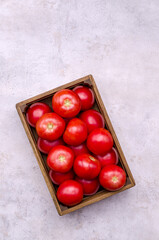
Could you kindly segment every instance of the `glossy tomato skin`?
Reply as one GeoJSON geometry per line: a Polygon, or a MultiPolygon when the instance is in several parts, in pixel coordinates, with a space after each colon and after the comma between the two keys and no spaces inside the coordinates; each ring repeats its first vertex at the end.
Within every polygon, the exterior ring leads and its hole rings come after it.
{"type": "Polygon", "coordinates": [[[107,130],[103,128],[96,128],[98,129],[94,129],[88,136],[87,141],[87,146],[89,150],[93,153],[97,155],[103,155],[110,151],[113,146],[113,139],[111,135],[108,130],[107,130]]]}
{"type": "Polygon", "coordinates": [[[69,148],[65,146],[61,145],[59,145],[54,147],[50,150],[50,151],[47,158],[47,165],[53,170],[57,172],[64,173],[68,172],[72,167],[73,165],[74,159],[74,155],[73,151],[69,148]]]}
{"type": "Polygon", "coordinates": [[[68,122],[70,123],[68,123],[64,133],[63,136],[63,138],[64,142],[68,144],[68,145],[77,146],[84,142],[86,140],[87,136],[87,128],[85,123],[81,120],[77,118],[73,118],[73,119],[68,122]]]}
{"type": "Polygon", "coordinates": [[[63,204],[67,206],[73,206],[80,203],[82,201],[83,197],[83,189],[81,184],[74,180],[66,180],[60,185],[57,191],[57,197],[59,201],[63,204]]]}
{"type": "Polygon", "coordinates": [[[88,196],[91,195],[95,194],[98,190],[100,185],[99,182],[98,178],[97,178],[90,180],[82,179],[76,176],[75,179],[75,180],[81,184],[83,188],[83,191],[84,195],[88,196]]]}
{"type": "Polygon", "coordinates": [[[36,125],[36,129],[38,136],[49,141],[53,141],[59,139],[57,138],[61,137],[64,131],[65,127],[65,122],[60,116],[55,113],[46,113],[37,121],[36,125]]]}
{"type": "Polygon", "coordinates": [[[89,154],[82,154],[78,156],[77,156],[74,161],[74,166],[73,164],[74,171],[78,177],[83,178],[87,180],[89,180],[93,179],[97,177],[101,169],[101,166],[99,160],[96,159],[96,158],[89,154]]]}
{"type": "Polygon", "coordinates": [[[103,116],[97,111],[93,109],[91,109],[86,111],[85,111],[80,114],[79,118],[86,123],[88,131],[88,133],[89,133],[95,129],[98,128],[104,128],[105,124],[103,116]]]}
{"type": "Polygon", "coordinates": [[[70,179],[74,179],[75,174],[74,174],[73,170],[71,170],[65,173],[62,173],[56,172],[51,169],[49,172],[49,175],[51,179],[54,184],[59,185],[65,181],[70,179]]]}
{"type": "Polygon", "coordinates": [[[58,145],[64,145],[63,139],[62,138],[56,139],[58,140],[50,141],[46,140],[39,137],[38,136],[37,144],[38,148],[42,153],[47,154],[48,154],[50,150],[54,147],[58,145]]]}
{"type": "Polygon", "coordinates": [[[73,89],[73,90],[79,97],[81,101],[81,109],[82,111],[87,110],[91,108],[92,108],[92,107],[94,103],[94,94],[92,90],[91,89],[91,88],[84,86],[78,86],[73,89]]]}
{"type": "Polygon", "coordinates": [[[100,161],[102,169],[104,166],[115,164],[116,166],[118,163],[118,154],[115,148],[112,148],[110,151],[103,155],[95,155],[96,158],[100,161]]]}
{"type": "Polygon", "coordinates": [[[81,102],[77,94],[71,90],[67,89],[63,89],[55,93],[52,99],[52,106],[54,111],[62,117],[65,118],[70,118],[74,117],[80,112],[81,108],[81,102]]]}
{"type": "Polygon", "coordinates": [[[29,124],[33,127],[35,127],[37,122],[40,118],[41,117],[46,113],[48,113],[52,111],[50,107],[46,104],[44,103],[39,102],[32,104],[27,110],[26,114],[26,118],[29,124]]]}
{"type": "Polygon", "coordinates": [[[116,165],[108,165],[110,166],[105,166],[101,171],[99,177],[100,184],[107,190],[111,191],[115,191],[118,190],[124,186],[126,182],[126,174],[124,170],[120,167],[116,165]]]}
{"type": "Polygon", "coordinates": [[[77,146],[69,146],[73,151],[75,155],[75,157],[76,157],[81,154],[85,153],[89,153],[89,151],[87,147],[85,142],[77,146]]]}

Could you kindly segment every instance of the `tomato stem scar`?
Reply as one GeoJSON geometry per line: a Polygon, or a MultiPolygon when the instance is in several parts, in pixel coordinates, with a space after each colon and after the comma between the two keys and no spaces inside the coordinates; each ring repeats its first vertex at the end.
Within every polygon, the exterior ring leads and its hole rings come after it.
{"type": "Polygon", "coordinates": [[[58,157],[61,162],[65,161],[65,156],[63,155],[59,155],[59,157],[58,157]]]}
{"type": "Polygon", "coordinates": [[[48,123],[47,127],[49,128],[47,129],[51,129],[55,126],[51,123],[48,123]]]}
{"type": "Polygon", "coordinates": [[[118,177],[114,176],[113,178],[112,176],[112,180],[114,183],[118,182],[118,177]]]}
{"type": "Polygon", "coordinates": [[[96,161],[96,159],[94,157],[90,156],[89,157],[92,161],[96,161]]]}
{"type": "Polygon", "coordinates": [[[71,100],[67,99],[64,100],[64,104],[67,108],[68,107],[71,105],[71,100]]]}

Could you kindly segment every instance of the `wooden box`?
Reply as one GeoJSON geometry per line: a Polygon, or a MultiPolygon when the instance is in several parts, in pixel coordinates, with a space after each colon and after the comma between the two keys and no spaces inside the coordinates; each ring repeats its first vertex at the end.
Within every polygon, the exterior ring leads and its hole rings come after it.
{"type": "Polygon", "coordinates": [[[132,187],[135,185],[135,182],[131,172],[127,163],[120,145],[111,123],[106,110],[103,103],[95,82],[91,74],[87,76],[79,79],[68,83],[64,85],[31,98],[16,104],[16,108],[17,110],[25,130],[32,147],[40,168],[45,180],[58,212],[60,216],[71,212],[106,198],[132,187]],[[57,200],[56,195],[57,186],[54,185],[50,179],[49,174],[49,169],[46,163],[46,155],[43,154],[38,150],[36,142],[37,140],[37,135],[35,129],[31,127],[27,122],[25,113],[27,108],[32,104],[36,102],[45,102],[51,106],[51,102],[53,94],[58,91],[62,89],[67,88],[71,89],[78,85],[82,85],[85,84],[89,84],[94,93],[95,97],[95,103],[94,108],[100,112],[103,116],[105,120],[106,127],[111,133],[114,140],[114,145],[117,150],[119,157],[119,165],[125,170],[127,177],[126,185],[121,189],[117,191],[113,192],[106,191],[101,187],[98,192],[93,196],[85,197],[81,203],[77,205],[72,207],[68,207],[64,206],[57,200]]]}

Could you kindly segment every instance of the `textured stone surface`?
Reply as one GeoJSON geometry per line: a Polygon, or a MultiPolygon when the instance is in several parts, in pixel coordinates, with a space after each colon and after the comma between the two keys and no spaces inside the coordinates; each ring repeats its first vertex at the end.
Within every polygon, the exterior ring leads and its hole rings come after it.
{"type": "Polygon", "coordinates": [[[28,240],[32,239],[45,240],[55,239],[60,240],[66,239],[79,240],[114,240],[159,239],[159,230],[158,226],[159,218],[159,129],[158,125],[159,117],[159,5],[157,0],[125,1],[127,0],[107,1],[80,1],[74,0],[64,1],[42,0],[32,1],[0,0],[0,135],[0,240],[28,240]],[[94,76],[114,127],[136,181],[137,186],[129,190],[65,216],[59,218],[33,153],[15,109],[15,103],[90,73],[94,76]]]}

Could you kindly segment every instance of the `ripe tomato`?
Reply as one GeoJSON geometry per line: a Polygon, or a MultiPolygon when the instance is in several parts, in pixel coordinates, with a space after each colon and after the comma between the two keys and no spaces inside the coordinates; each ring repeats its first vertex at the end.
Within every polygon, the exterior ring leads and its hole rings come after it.
{"type": "Polygon", "coordinates": [[[98,128],[104,128],[105,124],[103,116],[97,111],[93,109],[91,109],[86,111],[85,111],[80,114],[79,118],[86,123],[88,131],[88,133],[89,133],[95,129],[98,128]]]}
{"type": "Polygon", "coordinates": [[[70,179],[73,179],[75,174],[74,174],[73,170],[68,171],[70,172],[62,173],[56,172],[51,169],[49,172],[49,175],[51,179],[54,184],[59,185],[63,182],[70,179]]]}
{"type": "Polygon", "coordinates": [[[87,128],[85,123],[81,120],[77,118],[73,118],[75,119],[70,120],[63,135],[63,140],[69,145],[77,146],[79,145],[86,140],[87,136],[87,128]]]}
{"type": "Polygon", "coordinates": [[[124,186],[126,182],[126,174],[124,170],[120,167],[115,165],[108,165],[110,166],[105,166],[101,171],[99,177],[100,184],[107,190],[111,191],[115,191],[118,190],[124,186]]]}
{"type": "Polygon", "coordinates": [[[84,195],[91,195],[95,194],[98,190],[100,185],[99,184],[98,178],[97,178],[90,180],[82,179],[76,176],[75,180],[81,184],[83,188],[83,191],[84,195]]]}
{"type": "Polygon", "coordinates": [[[78,86],[73,89],[73,90],[79,97],[81,101],[81,109],[82,111],[90,109],[93,106],[94,102],[94,94],[92,90],[91,89],[91,88],[84,86],[78,86]]]}
{"type": "Polygon", "coordinates": [[[56,139],[58,140],[50,141],[46,140],[39,137],[37,141],[37,144],[38,148],[42,153],[47,154],[48,154],[50,150],[54,147],[58,145],[63,145],[64,143],[62,139],[63,138],[56,139]]]}
{"type": "Polygon", "coordinates": [[[60,145],[53,147],[50,151],[47,158],[47,165],[53,170],[61,173],[65,173],[69,171],[72,168],[74,159],[74,155],[73,151],[69,148],[65,146],[61,145],[60,145]]]}
{"type": "Polygon", "coordinates": [[[101,169],[101,166],[99,160],[98,160],[94,157],[89,154],[82,154],[78,156],[75,159],[73,169],[74,167],[74,171],[78,177],[83,178],[88,180],[93,179],[97,177],[101,169]]]}
{"type": "Polygon", "coordinates": [[[63,134],[65,127],[65,122],[60,116],[55,113],[46,113],[37,121],[36,125],[36,129],[38,136],[49,141],[52,141],[58,139],[63,134]]]}
{"type": "Polygon", "coordinates": [[[96,128],[98,129],[94,129],[88,136],[87,141],[87,146],[90,151],[97,155],[102,155],[106,154],[106,152],[110,151],[110,150],[113,146],[113,139],[111,135],[108,130],[107,130],[103,128],[96,128]]]}
{"type": "Polygon", "coordinates": [[[83,143],[77,146],[69,146],[73,151],[75,155],[75,157],[81,154],[85,153],[89,153],[89,151],[85,143],[83,143]]]}
{"type": "Polygon", "coordinates": [[[65,118],[69,118],[74,117],[78,114],[81,108],[81,102],[77,94],[75,93],[71,90],[67,89],[63,89],[55,93],[52,99],[52,106],[54,111],[61,116],[65,118]]]}
{"type": "Polygon", "coordinates": [[[26,114],[26,118],[29,124],[33,127],[35,127],[37,122],[41,116],[42,117],[45,113],[47,113],[51,112],[51,108],[46,104],[44,103],[39,102],[32,104],[27,110],[26,114]]]}
{"type": "Polygon", "coordinates": [[[63,204],[67,206],[73,206],[80,203],[82,201],[83,197],[83,189],[81,184],[74,180],[66,180],[60,185],[57,191],[57,197],[59,201],[63,204]]]}
{"type": "Polygon", "coordinates": [[[118,154],[115,148],[112,148],[111,150],[104,155],[95,155],[96,158],[100,161],[101,165],[102,168],[107,165],[111,165],[113,164],[117,165],[118,163],[118,154]]]}

